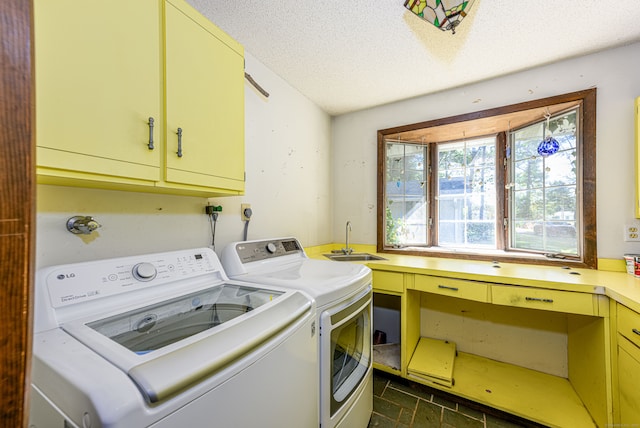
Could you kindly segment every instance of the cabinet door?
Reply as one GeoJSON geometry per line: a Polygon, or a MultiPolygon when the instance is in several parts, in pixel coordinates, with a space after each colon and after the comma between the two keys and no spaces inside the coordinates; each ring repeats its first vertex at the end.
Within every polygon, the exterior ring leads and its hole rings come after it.
{"type": "Polygon", "coordinates": [[[170,1],[165,4],[166,70],[166,100],[167,126],[166,181],[171,182],[240,191],[244,191],[244,63],[242,47],[192,10],[189,6],[178,1],[170,1]],[[178,129],[181,129],[181,148],[178,139],[178,129]]]}
{"type": "MultiPolygon", "coordinates": [[[[161,120],[162,93],[161,89],[160,4],[158,0],[111,0],[107,2],[94,0],[35,0],[34,5],[36,88],[36,132],[38,173],[46,175],[100,174],[99,180],[109,181],[111,177],[157,181],[160,177],[159,171],[160,152],[149,148],[149,117],[153,117],[157,125],[161,120]]],[[[154,138],[158,138],[161,132],[156,128],[154,138]]]]}
{"type": "Polygon", "coordinates": [[[640,218],[640,150],[640,97],[637,97],[635,101],[634,117],[635,129],[635,159],[636,189],[635,199],[636,205],[635,212],[636,218],[640,218]]]}
{"type": "Polygon", "coordinates": [[[618,335],[618,351],[619,393],[619,405],[620,421],[623,426],[637,426],[640,422],[640,390],[637,388],[640,383],[640,349],[623,338],[618,335]]]}

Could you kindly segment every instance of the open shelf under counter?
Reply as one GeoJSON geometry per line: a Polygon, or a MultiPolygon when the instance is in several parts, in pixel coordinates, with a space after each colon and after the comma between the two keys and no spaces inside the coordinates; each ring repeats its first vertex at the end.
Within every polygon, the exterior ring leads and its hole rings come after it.
{"type": "Polygon", "coordinates": [[[374,288],[373,301],[373,328],[374,332],[373,359],[373,364],[374,368],[393,374],[398,375],[402,375],[401,342],[401,296],[393,294],[386,294],[386,291],[380,292],[374,288]]]}
{"type": "Polygon", "coordinates": [[[446,387],[424,381],[409,374],[408,379],[484,404],[551,427],[596,427],[596,425],[572,386],[568,379],[463,352],[457,352],[453,374],[455,384],[451,387],[446,387]]]}
{"type": "Polygon", "coordinates": [[[401,375],[401,364],[400,343],[393,343],[391,344],[382,344],[373,346],[373,367],[386,372],[397,375],[401,375]]]}

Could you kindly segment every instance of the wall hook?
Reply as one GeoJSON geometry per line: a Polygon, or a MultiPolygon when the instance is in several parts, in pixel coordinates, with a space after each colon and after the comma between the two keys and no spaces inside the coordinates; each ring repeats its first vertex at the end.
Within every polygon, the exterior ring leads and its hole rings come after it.
{"type": "Polygon", "coordinates": [[[75,216],[68,219],[66,225],[69,232],[76,234],[90,234],[101,226],[93,217],[89,216],[75,216]]]}

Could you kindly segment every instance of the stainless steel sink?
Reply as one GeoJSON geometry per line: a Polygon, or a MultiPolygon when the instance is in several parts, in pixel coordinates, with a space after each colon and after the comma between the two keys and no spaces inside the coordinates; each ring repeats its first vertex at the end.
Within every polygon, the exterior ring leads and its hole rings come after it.
{"type": "Polygon", "coordinates": [[[381,260],[387,260],[385,258],[371,254],[367,253],[359,253],[343,254],[339,253],[337,254],[325,254],[323,255],[331,260],[338,261],[360,261],[381,260]]]}

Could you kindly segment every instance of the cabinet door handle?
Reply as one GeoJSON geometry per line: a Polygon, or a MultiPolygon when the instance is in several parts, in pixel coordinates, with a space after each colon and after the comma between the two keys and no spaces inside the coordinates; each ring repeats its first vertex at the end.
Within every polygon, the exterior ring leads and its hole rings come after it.
{"type": "Polygon", "coordinates": [[[445,289],[453,291],[457,291],[460,290],[456,287],[442,285],[438,285],[438,288],[441,289],[445,289]]]}
{"type": "Polygon", "coordinates": [[[632,331],[634,333],[637,335],[640,335],[640,330],[639,330],[635,328],[633,328],[632,331]]]}
{"type": "Polygon", "coordinates": [[[182,149],[182,128],[178,128],[177,130],[178,140],[178,148],[177,153],[176,151],[178,157],[182,157],[183,156],[182,149]]]}
{"type": "Polygon", "coordinates": [[[543,298],[529,297],[525,297],[525,300],[528,301],[532,301],[548,303],[553,303],[553,299],[543,298]]]}
{"type": "Polygon", "coordinates": [[[153,117],[149,117],[149,123],[148,121],[149,129],[149,141],[148,146],[149,150],[154,150],[153,129],[154,131],[154,119],[153,117]]]}

